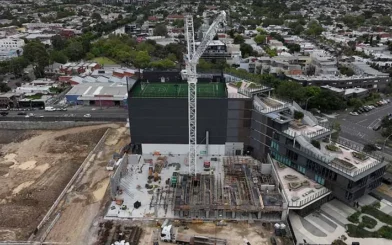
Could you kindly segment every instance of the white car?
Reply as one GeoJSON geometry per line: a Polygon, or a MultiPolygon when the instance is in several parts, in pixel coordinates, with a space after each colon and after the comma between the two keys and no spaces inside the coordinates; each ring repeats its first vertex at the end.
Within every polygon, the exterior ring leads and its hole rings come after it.
{"type": "Polygon", "coordinates": [[[89,118],[91,117],[91,114],[85,114],[84,117],[89,118]]]}
{"type": "Polygon", "coordinates": [[[359,114],[356,112],[350,112],[349,114],[354,116],[358,116],[359,114]]]}
{"type": "Polygon", "coordinates": [[[378,149],[376,150],[381,150],[382,148],[382,147],[376,144],[375,147],[378,149]]]}

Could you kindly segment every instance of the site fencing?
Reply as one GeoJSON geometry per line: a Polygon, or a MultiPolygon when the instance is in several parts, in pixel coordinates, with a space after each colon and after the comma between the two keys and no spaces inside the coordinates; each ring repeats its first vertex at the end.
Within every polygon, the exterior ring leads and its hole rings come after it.
{"type": "Polygon", "coordinates": [[[120,184],[121,178],[125,176],[127,173],[127,167],[129,159],[129,155],[126,153],[124,153],[123,157],[122,155],[122,160],[119,165],[116,169],[114,173],[110,179],[110,194],[113,201],[116,197],[117,191],[117,189],[120,184]]]}

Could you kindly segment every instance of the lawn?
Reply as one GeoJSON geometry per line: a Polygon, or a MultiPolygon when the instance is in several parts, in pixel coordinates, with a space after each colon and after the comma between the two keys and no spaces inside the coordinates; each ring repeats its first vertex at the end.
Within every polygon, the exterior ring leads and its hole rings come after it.
{"type": "Polygon", "coordinates": [[[108,58],[104,57],[97,57],[93,59],[93,61],[99,63],[101,65],[112,65],[117,64],[114,61],[108,58]]]}
{"type": "Polygon", "coordinates": [[[347,234],[351,237],[369,238],[373,237],[378,238],[376,237],[381,237],[387,239],[392,239],[392,228],[387,226],[385,226],[381,227],[378,231],[374,232],[371,232],[364,229],[358,226],[350,224],[348,224],[347,227],[347,234]]]}
{"type": "Polygon", "coordinates": [[[366,206],[362,207],[360,212],[356,212],[347,218],[350,222],[355,223],[359,223],[359,225],[349,224],[347,226],[347,234],[352,237],[370,238],[371,237],[380,237],[392,240],[392,227],[388,226],[384,226],[375,232],[371,232],[364,229],[364,227],[370,228],[374,228],[377,224],[377,222],[374,218],[375,218],[387,224],[392,225],[392,216],[388,215],[384,213],[378,209],[380,205],[378,203],[371,206],[366,206]],[[371,216],[375,217],[373,218],[365,216],[362,216],[362,221],[360,224],[359,221],[359,217],[361,212],[371,216]]]}
{"type": "Polygon", "coordinates": [[[24,97],[31,100],[34,100],[41,99],[42,95],[43,94],[37,94],[33,95],[24,97]]]}
{"type": "Polygon", "coordinates": [[[374,217],[379,220],[387,224],[392,225],[392,218],[391,216],[386,214],[383,212],[372,206],[365,206],[361,208],[362,213],[370,214],[369,215],[374,217]]]}
{"type": "Polygon", "coordinates": [[[361,225],[363,225],[363,226],[371,229],[375,227],[377,225],[377,221],[374,219],[367,216],[362,216],[362,221],[361,225]]]}

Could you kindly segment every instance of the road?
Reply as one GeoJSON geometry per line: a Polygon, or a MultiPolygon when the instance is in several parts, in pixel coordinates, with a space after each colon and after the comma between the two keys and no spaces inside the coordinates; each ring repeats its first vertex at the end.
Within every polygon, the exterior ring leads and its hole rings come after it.
{"type": "MultiPolygon", "coordinates": [[[[113,118],[124,119],[124,120],[128,118],[128,113],[127,109],[121,108],[109,108],[89,107],[84,107],[79,106],[75,107],[67,108],[67,111],[46,111],[42,110],[28,111],[24,111],[28,114],[33,113],[35,117],[49,117],[70,118],[74,117],[77,118],[84,117],[84,115],[89,114],[91,115],[91,121],[95,118],[113,118]]],[[[9,114],[6,116],[1,118],[3,121],[7,118],[13,118],[17,117],[24,118],[26,117],[22,115],[16,115],[21,111],[8,111],[9,114]]]]}
{"type": "MultiPolygon", "coordinates": [[[[373,131],[373,127],[380,124],[383,117],[385,117],[388,113],[392,113],[392,103],[390,103],[379,107],[378,107],[366,113],[361,114],[357,116],[353,116],[349,114],[349,111],[342,113],[334,120],[340,122],[341,128],[340,137],[344,138],[351,141],[358,143],[362,145],[378,143],[382,147],[384,139],[381,135],[381,130],[377,131],[373,131]]],[[[385,147],[384,152],[392,157],[392,148],[388,147],[385,147]]]]}
{"type": "Polygon", "coordinates": [[[380,131],[374,131],[373,128],[374,126],[379,125],[383,117],[385,117],[388,113],[392,113],[392,103],[378,107],[366,113],[361,114],[357,116],[353,116],[346,112],[340,115],[336,119],[336,121],[340,122],[342,130],[340,134],[341,136],[350,140],[364,144],[382,142],[383,138],[380,133],[380,131]]]}

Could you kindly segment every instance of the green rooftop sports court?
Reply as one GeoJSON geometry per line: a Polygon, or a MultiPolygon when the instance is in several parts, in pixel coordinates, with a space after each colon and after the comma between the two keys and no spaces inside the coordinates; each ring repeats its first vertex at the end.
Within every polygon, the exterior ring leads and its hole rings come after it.
{"type": "MultiPolygon", "coordinates": [[[[188,97],[188,83],[145,83],[141,82],[136,84],[132,87],[130,97],[139,98],[166,98],[164,97],[173,98],[184,98],[188,97]]],[[[197,94],[198,98],[226,98],[226,87],[224,83],[197,83],[197,94]]]]}

